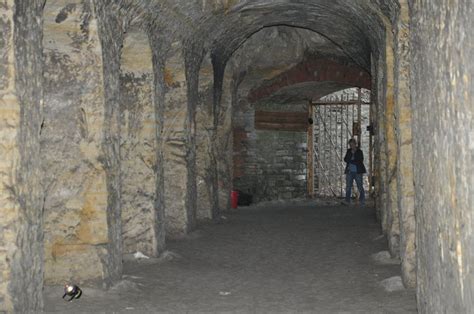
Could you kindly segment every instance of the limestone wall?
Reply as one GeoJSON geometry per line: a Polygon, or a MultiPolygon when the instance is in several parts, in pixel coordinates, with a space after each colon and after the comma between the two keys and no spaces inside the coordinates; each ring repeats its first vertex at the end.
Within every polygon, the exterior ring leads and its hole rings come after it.
{"type": "Polygon", "coordinates": [[[55,283],[62,284],[66,281],[79,282],[104,278],[103,259],[107,253],[108,233],[106,212],[108,196],[105,173],[101,159],[103,155],[101,150],[104,122],[104,91],[102,73],[102,54],[97,27],[97,20],[91,2],[51,1],[46,4],[44,11],[44,74],[45,90],[43,130],[41,136],[42,154],[43,184],[46,188],[44,216],[45,226],[45,280],[47,284],[55,283]]]}
{"type": "Polygon", "coordinates": [[[123,46],[124,34],[128,25],[126,12],[116,7],[112,1],[93,2],[97,16],[99,36],[102,49],[104,96],[104,121],[103,136],[101,147],[103,155],[101,159],[105,170],[107,191],[108,195],[106,212],[108,231],[107,254],[104,258],[104,285],[109,286],[121,279],[123,246],[122,236],[121,193],[122,182],[121,177],[121,149],[120,145],[121,123],[120,107],[121,103],[120,80],[120,62],[121,50],[123,46]]]}
{"type": "Polygon", "coordinates": [[[410,69],[409,62],[410,58],[409,29],[409,10],[407,1],[400,1],[401,7],[400,13],[396,24],[395,49],[395,112],[397,147],[397,204],[399,213],[400,231],[400,255],[402,267],[402,276],[405,286],[412,288],[416,287],[416,248],[415,244],[416,228],[414,197],[415,197],[413,177],[413,148],[412,125],[412,109],[410,97],[410,69]]]}
{"type": "Polygon", "coordinates": [[[232,71],[226,69],[223,80],[223,92],[218,114],[217,135],[217,146],[216,153],[218,180],[218,205],[221,210],[230,209],[230,194],[233,187],[232,179],[233,169],[233,148],[232,115],[232,100],[235,92],[234,83],[232,76],[232,71]]]}
{"type": "Polygon", "coordinates": [[[213,69],[210,56],[206,56],[203,61],[200,71],[199,76],[200,101],[196,113],[196,142],[197,184],[197,219],[213,219],[212,209],[213,205],[213,184],[217,183],[216,161],[213,155],[212,146],[215,137],[215,133],[213,117],[213,69]]]}
{"type": "Polygon", "coordinates": [[[197,205],[197,219],[216,219],[221,211],[230,208],[230,193],[232,189],[232,118],[231,114],[232,110],[232,70],[226,70],[222,79],[222,90],[217,92],[222,94],[219,98],[216,94],[216,87],[214,83],[215,71],[222,71],[213,66],[211,58],[208,54],[204,59],[200,69],[199,77],[200,101],[196,113],[196,131],[197,185],[198,194],[197,205]]]}
{"type": "Polygon", "coordinates": [[[156,245],[155,232],[155,205],[156,177],[155,173],[156,163],[156,146],[155,135],[156,122],[153,101],[153,74],[152,55],[147,35],[143,31],[131,29],[127,33],[122,51],[120,84],[121,98],[121,153],[122,165],[121,169],[122,177],[122,232],[124,253],[132,253],[139,251],[149,256],[157,256],[159,252],[156,245]]]}
{"type": "Polygon", "coordinates": [[[411,11],[411,73],[413,120],[413,139],[416,224],[416,232],[418,295],[418,306],[421,313],[471,313],[474,307],[474,276],[473,272],[474,258],[473,251],[474,245],[473,194],[474,152],[472,124],[473,119],[474,69],[474,39],[471,34],[474,29],[474,8],[471,1],[455,1],[432,0],[428,2],[410,1],[411,11]]]}
{"type": "Polygon", "coordinates": [[[165,65],[165,79],[166,87],[163,130],[164,150],[165,209],[167,237],[179,237],[185,235],[191,226],[190,223],[190,218],[192,214],[187,206],[186,201],[188,179],[187,172],[187,156],[189,148],[187,133],[193,131],[187,129],[186,122],[188,115],[187,92],[185,68],[181,42],[177,41],[172,43],[168,58],[165,65]]]}
{"type": "Polygon", "coordinates": [[[165,224],[165,195],[164,188],[165,184],[164,169],[164,137],[163,133],[164,127],[165,99],[166,82],[165,75],[165,58],[168,47],[168,43],[163,41],[163,39],[155,29],[149,28],[147,32],[152,55],[153,75],[153,100],[155,123],[155,165],[154,169],[155,173],[154,209],[153,213],[154,229],[155,234],[154,238],[155,242],[154,246],[158,253],[164,251],[166,245],[165,240],[166,229],[165,224]]]}
{"type": "Polygon", "coordinates": [[[395,82],[394,73],[394,57],[393,38],[391,30],[388,25],[386,35],[386,50],[384,55],[385,59],[385,77],[384,88],[385,86],[384,102],[380,103],[384,106],[385,124],[385,139],[382,150],[386,155],[386,167],[383,176],[386,181],[385,185],[386,193],[385,204],[384,204],[387,215],[387,235],[390,253],[395,257],[399,257],[400,247],[400,231],[399,214],[397,202],[397,163],[398,158],[397,153],[397,145],[395,131],[395,103],[394,86],[395,82]]]}

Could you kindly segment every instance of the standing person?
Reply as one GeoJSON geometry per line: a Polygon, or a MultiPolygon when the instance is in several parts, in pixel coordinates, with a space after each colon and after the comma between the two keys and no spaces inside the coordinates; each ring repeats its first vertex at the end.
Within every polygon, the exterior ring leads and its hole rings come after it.
{"type": "Polygon", "coordinates": [[[348,143],[350,147],[347,151],[344,160],[347,164],[345,169],[346,177],[346,195],[345,200],[346,204],[349,204],[351,200],[353,182],[355,179],[360,196],[359,200],[362,207],[365,203],[365,193],[363,185],[363,174],[367,172],[363,162],[364,158],[362,150],[358,146],[356,139],[350,139],[348,143]]]}

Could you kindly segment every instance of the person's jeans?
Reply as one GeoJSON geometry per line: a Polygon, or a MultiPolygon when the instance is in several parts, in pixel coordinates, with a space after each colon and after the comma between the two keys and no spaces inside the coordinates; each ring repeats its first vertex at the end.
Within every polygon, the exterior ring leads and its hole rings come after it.
{"type": "Polygon", "coordinates": [[[355,172],[350,172],[346,174],[346,195],[345,200],[349,203],[351,199],[353,182],[355,180],[360,195],[360,199],[359,199],[361,204],[364,204],[365,200],[365,192],[363,186],[363,174],[353,173],[355,172]]]}

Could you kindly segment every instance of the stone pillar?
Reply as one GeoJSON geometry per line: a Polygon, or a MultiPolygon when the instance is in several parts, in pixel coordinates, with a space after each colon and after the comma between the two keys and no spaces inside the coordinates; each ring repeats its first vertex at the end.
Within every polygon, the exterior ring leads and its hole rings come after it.
{"type": "Polygon", "coordinates": [[[218,202],[220,210],[226,209],[230,209],[230,194],[233,187],[233,143],[232,120],[232,108],[233,86],[233,73],[227,66],[223,78],[222,90],[217,127],[217,153],[218,177],[218,202]]]}
{"type": "Polygon", "coordinates": [[[107,219],[108,231],[107,254],[105,261],[104,273],[105,283],[109,285],[121,279],[123,245],[122,241],[121,188],[121,155],[120,138],[121,130],[120,107],[120,58],[125,24],[122,12],[114,6],[112,1],[94,2],[98,18],[99,36],[102,48],[104,92],[104,124],[102,144],[102,156],[101,161],[105,170],[108,196],[107,201],[107,219]]]}
{"type": "Polygon", "coordinates": [[[386,167],[385,171],[387,196],[385,201],[387,216],[387,233],[389,248],[391,255],[395,257],[399,255],[400,245],[399,247],[400,235],[399,215],[397,201],[397,143],[395,135],[395,119],[394,72],[394,63],[393,36],[391,33],[391,29],[387,29],[385,61],[386,63],[386,71],[385,110],[385,128],[386,138],[385,143],[386,163],[386,167]]]}
{"type": "Polygon", "coordinates": [[[158,31],[151,27],[148,30],[148,35],[151,47],[153,68],[153,89],[155,124],[155,175],[156,179],[154,205],[155,234],[154,238],[156,242],[154,246],[158,253],[164,251],[165,247],[166,228],[165,209],[166,211],[165,194],[164,151],[165,150],[164,137],[165,101],[166,86],[165,71],[165,57],[169,42],[165,42],[158,31]]]}
{"type": "Polygon", "coordinates": [[[394,63],[392,46],[386,49],[391,51],[386,54],[387,66],[387,79],[386,102],[385,114],[386,118],[385,122],[386,134],[385,143],[386,147],[385,151],[387,155],[387,165],[385,175],[387,179],[387,190],[386,207],[387,205],[388,245],[392,256],[399,256],[400,252],[400,226],[397,199],[397,161],[398,157],[397,152],[397,143],[395,135],[395,118],[394,79],[394,63]]]}
{"type": "Polygon", "coordinates": [[[378,103],[383,105],[378,108],[377,118],[378,124],[376,127],[378,138],[376,144],[380,159],[378,163],[380,181],[378,185],[378,199],[377,206],[382,206],[381,212],[382,228],[387,237],[390,252],[393,257],[398,257],[400,248],[400,233],[399,214],[397,200],[398,185],[397,182],[397,148],[396,133],[395,100],[394,89],[395,81],[394,72],[395,68],[394,51],[394,40],[391,21],[385,16],[379,13],[379,16],[385,27],[385,49],[381,55],[377,56],[377,77],[378,103]]]}
{"type": "Polygon", "coordinates": [[[214,206],[216,206],[217,173],[216,164],[213,148],[216,131],[214,127],[213,110],[213,70],[210,56],[208,54],[204,59],[199,72],[199,97],[200,101],[199,108],[196,113],[196,138],[197,190],[197,219],[212,219],[214,206]]]}
{"type": "Polygon", "coordinates": [[[203,48],[193,44],[184,48],[185,71],[186,83],[187,107],[187,113],[185,122],[186,148],[186,168],[187,172],[186,197],[186,201],[185,205],[187,210],[188,230],[194,229],[196,221],[197,198],[196,173],[196,112],[199,101],[199,73],[204,55],[203,48]]]}
{"type": "Polygon", "coordinates": [[[201,66],[199,74],[200,98],[201,102],[197,115],[197,137],[198,205],[198,218],[218,219],[221,210],[230,208],[230,191],[232,187],[232,176],[231,172],[232,162],[232,150],[231,109],[230,70],[225,77],[225,64],[216,56],[212,56],[212,64],[210,56],[206,56],[201,66]]]}
{"type": "Polygon", "coordinates": [[[21,1],[5,0],[0,3],[0,89],[0,153],[1,157],[0,170],[0,312],[41,312],[43,304],[42,292],[43,280],[43,190],[40,180],[40,139],[42,115],[42,45],[41,41],[42,23],[41,15],[43,1],[27,0],[21,1]]]}
{"type": "Polygon", "coordinates": [[[155,230],[158,225],[156,221],[155,210],[164,210],[160,208],[155,208],[156,176],[155,170],[156,164],[156,134],[155,129],[157,124],[154,110],[153,97],[154,90],[152,56],[148,36],[141,30],[134,28],[128,30],[122,50],[120,84],[121,98],[121,118],[122,200],[122,230],[124,253],[132,253],[139,251],[149,256],[158,256],[161,250],[156,245],[159,240],[155,238],[157,234],[155,230]]]}
{"type": "Polygon", "coordinates": [[[401,9],[395,35],[395,45],[396,49],[395,62],[396,75],[395,90],[395,103],[397,147],[397,184],[398,206],[400,226],[400,254],[402,266],[402,276],[405,286],[411,288],[415,288],[416,284],[416,275],[415,220],[413,171],[412,126],[412,111],[410,99],[409,34],[409,16],[408,5],[406,1],[401,1],[401,9]]]}
{"type": "Polygon", "coordinates": [[[41,135],[41,158],[44,175],[43,184],[46,188],[44,213],[45,217],[45,283],[50,284],[63,284],[67,281],[79,282],[105,279],[106,260],[109,254],[108,245],[107,201],[108,195],[105,170],[102,161],[102,144],[105,114],[104,103],[103,65],[96,14],[90,1],[65,1],[48,1],[44,9],[44,70],[45,96],[43,128],[41,135]]]}
{"type": "Polygon", "coordinates": [[[382,216],[383,212],[382,207],[380,203],[381,199],[380,195],[381,193],[381,183],[382,181],[380,168],[381,164],[381,159],[382,157],[380,151],[381,144],[380,143],[380,119],[379,113],[381,109],[378,97],[378,91],[379,73],[378,64],[374,55],[371,55],[371,61],[372,84],[371,93],[371,122],[374,128],[373,147],[373,158],[372,175],[374,182],[372,183],[374,186],[373,195],[374,199],[376,220],[381,224],[382,230],[385,233],[385,224],[381,222],[384,217],[382,216]]]}
{"type": "MultiPolygon", "coordinates": [[[[196,103],[198,99],[198,81],[188,82],[189,76],[181,42],[173,42],[171,46],[165,68],[165,79],[166,87],[163,136],[164,140],[164,159],[166,232],[168,237],[174,238],[184,236],[194,227],[196,210],[196,144],[195,140],[196,126],[195,121],[196,103]],[[193,101],[189,100],[190,94],[194,97],[193,101]],[[191,93],[190,88],[194,88],[191,93]]],[[[199,69],[193,75],[197,76],[199,69]]]]}
{"type": "Polygon", "coordinates": [[[376,183],[376,206],[379,207],[381,219],[381,224],[384,234],[388,234],[388,215],[386,203],[388,195],[387,191],[388,181],[386,174],[387,164],[386,141],[386,117],[385,110],[386,112],[385,103],[385,80],[386,72],[384,63],[380,58],[377,62],[377,109],[376,124],[375,128],[376,132],[375,142],[376,168],[376,175],[378,179],[376,183]]]}
{"type": "Polygon", "coordinates": [[[163,127],[164,149],[164,172],[166,235],[168,237],[177,237],[185,235],[188,230],[188,218],[185,200],[187,179],[186,172],[186,151],[185,122],[187,110],[186,97],[186,80],[184,70],[184,60],[181,53],[181,44],[175,41],[172,45],[171,57],[166,61],[165,76],[166,89],[163,127]]]}

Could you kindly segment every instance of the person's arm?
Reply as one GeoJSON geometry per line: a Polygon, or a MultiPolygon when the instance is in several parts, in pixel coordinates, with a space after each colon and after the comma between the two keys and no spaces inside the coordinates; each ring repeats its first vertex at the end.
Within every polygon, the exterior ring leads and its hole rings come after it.
{"type": "Polygon", "coordinates": [[[344,158],[344,161],[347,163],[349,163],[351,160],[350,150],[347,150],[346,154],[344,158]]]}

